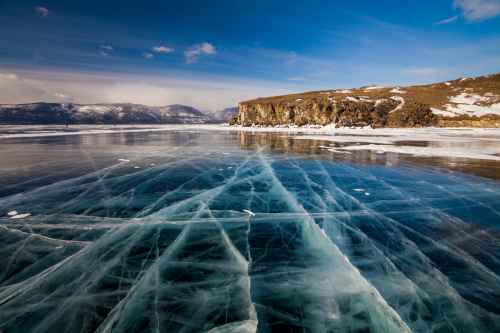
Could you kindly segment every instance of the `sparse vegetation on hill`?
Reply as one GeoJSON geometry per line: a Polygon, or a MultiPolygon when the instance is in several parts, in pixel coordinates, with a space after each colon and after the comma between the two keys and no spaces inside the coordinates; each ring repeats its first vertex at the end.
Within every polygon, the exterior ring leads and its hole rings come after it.
{"type": "Polygon", "coordinates": [[[389,87],[369,86],[353,89],[316,91],[289,95],[260,98],[240,103],[238,115],[231,122],[245,126],[260,125],[270,126],[283,125],[302,125],[313,124],[318,125],[335,124],[339,126],[407,127],[432,126],[455,126],[500,127],[500,74],[471,78],[461,78],[456,80],[434,84],[403,87],[389,87]]]}

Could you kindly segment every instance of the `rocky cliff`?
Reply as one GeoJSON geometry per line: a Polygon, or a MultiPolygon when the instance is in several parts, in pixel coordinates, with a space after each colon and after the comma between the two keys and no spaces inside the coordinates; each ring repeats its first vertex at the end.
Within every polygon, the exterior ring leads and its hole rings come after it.
{"type": "Polygon", "coordinates": [[[472,78],[463,78],[451,81],[428,85],[401,87],[391,87],[371,86],[352,89],[309,92],[308,93],[262,98],[240,103],[238,113],[230,123],[246,126],[262,125],[267,126],[292,125],[321,125],[334,124],[338,126],[407,127],[439,126],[500,127],[500,74],[472,78]]]}

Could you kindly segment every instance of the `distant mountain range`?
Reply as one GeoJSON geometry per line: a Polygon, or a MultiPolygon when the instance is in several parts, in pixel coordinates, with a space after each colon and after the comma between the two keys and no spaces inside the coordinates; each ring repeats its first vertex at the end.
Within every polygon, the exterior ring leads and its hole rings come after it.
{"type": "Polygon", "coordinates": [[[217,121],[222,123],[226,123],[236,116],[238,112],[238,108],[236,107],[230,107],[232,108],[228,108],[212,113],[212,117],[217,121]]]}
{"type": "Polygon", "coordinates": [[[221,123],[229,121],[236,113],[236,107],[210,113],[201,111],[192,107],[179,104],[157,107],[135,104],[122,103],[108,104],[84,104],[62,103],[42,103],[16,104],[0,104],[0,124],[190,124],[221,123]]]}

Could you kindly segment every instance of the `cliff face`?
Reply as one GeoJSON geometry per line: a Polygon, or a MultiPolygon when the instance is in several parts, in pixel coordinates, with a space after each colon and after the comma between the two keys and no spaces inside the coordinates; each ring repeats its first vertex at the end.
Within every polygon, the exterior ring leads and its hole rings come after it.
{"type": "Polygon", "coordinates": [[[232,119],[231,123],[246,126],[261,125],[266,126],[289,125],[320,125],[335,124],[339,126],[405,127],[450,126],[500,127],[500,74],[476,78],[467,78],[431,85],[404,87],[368,87],[346,90],[323,91],[264,98],[239,103],[239,113],[232,119]]]}
{"type": "Polygon", "coordinates": [[[415,104],[412,108],[397,109],[398,103],[391,99],[378,102],[357,102],[349,100],[335,101],[337,100],[322,100],[311,99],[306,101],[302,100],[295,103],[284,102],[278,103],[247,103],[240,104],[238,115],[233,120],[233,124],[240,124],[244,126],[261,125],[269,126],[284,125],[325,125],[333,123],[342,126],[404,127],[430,126],[437,124],[437,119],[428,106],[415,104]]]}

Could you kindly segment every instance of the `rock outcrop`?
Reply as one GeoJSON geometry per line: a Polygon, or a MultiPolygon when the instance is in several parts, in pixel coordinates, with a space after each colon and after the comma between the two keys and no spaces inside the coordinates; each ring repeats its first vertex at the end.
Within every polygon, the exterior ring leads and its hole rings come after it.
{"type": "Polygon", "coordinates": [[[246,126],[261,125],[266,126],[289,125],[321,125],[334,124],[345,127],[360,126],[385,127],[413,127],[437,125],[437,119],[428,106],[422,104],[398,110],[398,102],[390,99],[374,102],[375,101],[334,100],[318,100],[314,98],[295,102],[263,103],[241,103],[238,114],[231,123],[246,126]]]}
{"type": "Polygon", "coordinates": [[[376,86],[345,90],[321,91],[256,99],[240,103],[238,113],[229,123],[246,126],[319,125],[333,124],[344,127],[358,127],[362,126],[383,127],[457,126],[500,127],[500,74],[474,78],[464,78],[432,85],[401,87],[380,87],[376,86]]]}

